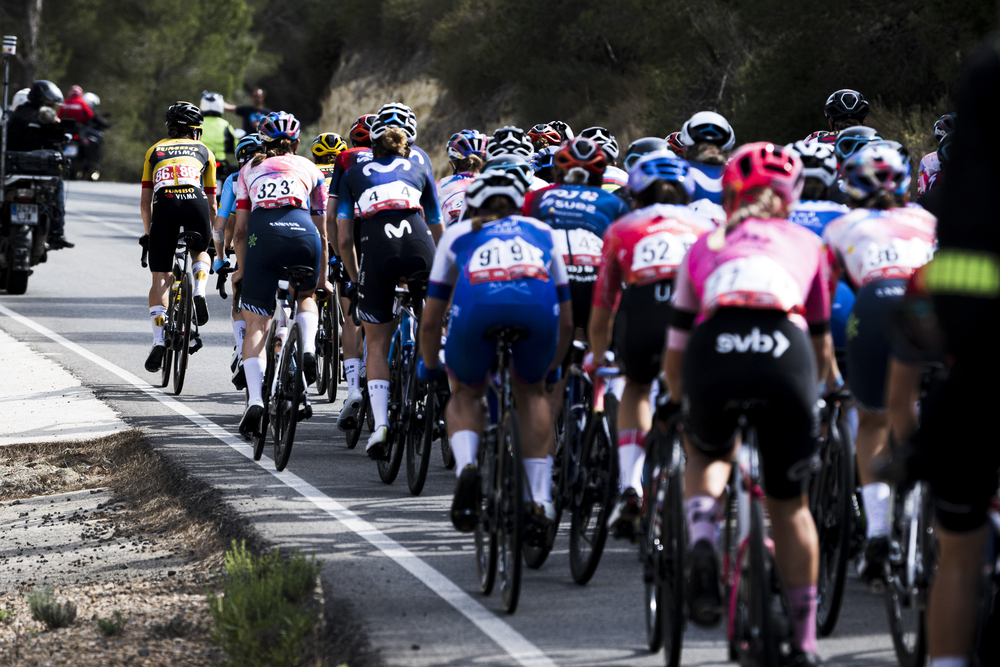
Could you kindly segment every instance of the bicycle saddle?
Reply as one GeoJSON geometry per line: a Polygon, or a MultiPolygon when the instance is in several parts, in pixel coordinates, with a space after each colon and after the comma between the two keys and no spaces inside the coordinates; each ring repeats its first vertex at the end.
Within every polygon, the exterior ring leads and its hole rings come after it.
{"type": "Polygon", "coordinates": [[[199,245],[203,238],[200,233],[192,231],[183,231],[178,234],[177,241],[178,246],[199,245]]]}
{"type": "Polygon", "coordinates": [[[514,326],[501,325],[492,327],[485,332],[484,338],[494,340],[503,340],[510,343],[520,339],[526,339],[530,337],[530,333],[525,327],[519,326],[514,326]]]}
{"type": "Polygon", "coordinates": [[[316,273],[312,266],[296,266],[284,267],[282,272],[289,280],[292,285],[299,289],[303,283],[314,278],[316,273]]]}

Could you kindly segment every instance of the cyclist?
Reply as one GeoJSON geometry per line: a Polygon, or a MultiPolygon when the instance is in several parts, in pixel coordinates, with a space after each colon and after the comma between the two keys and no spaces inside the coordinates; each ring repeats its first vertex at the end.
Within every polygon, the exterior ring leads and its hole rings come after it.
{"type": "Polygon", "coordinates": [[[342,260],[352,280],[358,283],[358,314],[363,323],[368,353],[367,383],[375,425],[366,447],[366,453],[373,459],[383,458],[387,452],[389,371],[388,363],[390,344],[395,329],[393,306],[397,282],[418,272],[430,269],[434,254],[434,237],[439,237],[443,230],[434,182],[427,171],[414,167],[412,140],[415,136],[415,121],[400,111],[399,105],[386,105],[380,111],[371,128],[373,161],[351,167],[340,182],[337,217],[341,235],[342,260]],[[356,204],[362,221],[360,228],[360,261],[354,251],[354,221],[356,204]]]}
{"type": "Polygon", "coordinates": [[[547,124],[557,131],[560,137],[560,144],[565,142],[574,138],[574,133],[568,124],[562,121],[551,121],[547,124]]]}
{"type": "MultiPolygon", "coordinates": [[[[873,142],[883,140],[875,129],[862,126],[851,126],[839,132],[834,143],[834,149],[838,165],[843,165],[846,160],[861,149],[873,142]]],[[[846,191],[842,177],[838,177],[836,185],[831,188],[830,199],[837,203],[851,205],[854,201],[846,191]]]]}
{"type": "MultiPolygon", "coordinates": [[[[923,156],[919,164],[917,188],[918,196],[922,195],[930,190],[935,184],[940,171],[940,164],[938,152],[934,151],[923,156]]],[[[939,145],[947,133],[954,131],[956,114],[950,113],[941,116],[934,124],[934,136],[939,145]]]]}
{"type": "Polygon", "coordinates": [[[668,146],[668,149],[675,153],[679,157],[684,158],[685,146],[681,140],[681,132],[673,132],[666,137],[665,140],[668,146]]]}
{"type": "Polygon", "coordinates": [[[890,344],[887,335],[890,313],[905,293],[906,282],[916,269],[927,263],[933,254],[936,219],[920,207],[907,206],[910,177],[910,162],[890,145],[875,143],[864,148],[846,160],[841,167],[845,188],[854,201],[856,210],[828,224],[822,236],[829,249],[836,279],[842,272],[858,294],[846,326],[847,365],[853,397],[859,409],[859,422],[856,443],[858,469],[866,515],[866,545],[858,572],[866,582],[881,577],[884,560],[889,556],[889,486],[876,478],[871,469],[872,462],[877,456],[888,453],[889,425],[885,399],[890,344]]]}
{"type": "Polygon", "coordinates": [[[476,174],[480,172],[486,157],[486,149],[489,139],[486,135],[474,130],[463,130],[452,135],[447,145],[447,152],[453,174],[437,181],[438,197],[442,207],[445,222],[448,226],[458,220],[465,207],[465,190],[476,174]]]}
{"type": "Polygon", "coordinates": [[[579,136],[593,139],[601,148],[606,155],[608,165],[604,173],[603,189],[614,192],[627,186],[629,173],[617,167],[617,161],[620,151],[618,142],[608,129],[600,126],[594,126],[581,131],[579,136]]]}
{"type": "Polygon", "coordinates": [[[552,146],[556,147],[560,146],[563,140],[559,132],[549,124],[542,123],[534,125],[527,133],[535,152],[537,152],[552,146]]]}
{"type": "Polygon", "coordinates": [[[665,140],[655,137],[645,137],[634,141],[627,147],[623,161],[623,165],[626,171],[630,172],[637,160],[644,155],[654,152],[666,150],[671,150],[668,144],[665,140]]]}
{"type": "Polygon", "coordinates": [[[241,286],[240,304],[246,321],[243,355],[249,401],[239,426],[240,433],[247,438],[258,432],[264,409],[261,393],[265,367],[265,339],[275,307],[275,293],[284,268],[292,266],[310,266],[317,274],[299,288],[296,324],[300,327],[305,381],[307,385],[315,382],[317,370],[315,351],[318,311],[313,294],[326,262],[326,226],[325,209],[327,198],[325,179],[317,167],[306,158],[296,155],[299,143],[300,123],[292,114],[280,111],[267,114],[261,121],[258,130],[263,140],[262,153],[256,155],[241,169],[236,188],[237,210],[235,245],[238,267],[233,276],[233,283],[241,286]]]}
{"type": "Polygon", "coordinates": [[[940,217],[944,200],[943,188],[939,187],[945,180],[950,169],[950,162],[954,139],[953,131],[941,138],[936,152],[936,158],[938,162],[938,172],[935,181],[935,187],[927,190],[917,198],[917,203],[937,217],[940,217]]]}
{"type": "Polygon", "coordinates": [[[153,333],[153,345],[145,363],[146,371],[159,372],[164,354],[163,325],[172,277],[172,262],[180,229],[199,233],[201,238],[188,246],[194,259],[192,267],[195,276],[194,301],[198,326],[205,325],[210,317],[205,296],[209,263],[208,246],[212,239],[211,222],[217,213],[215,170],[215,156],[200,140],[203,116],[199,108],[190,103],[181,101],[170,106],[165,115],[168,138],[159,141],[146,152],[143,167],[140,209],[145,231],[143,240],[147,248],[152,281],[149,296],[149,310],[153,333]]]}
{"type": "Polygon", "coordinates": [[[829,358],[829,295],[827,259],[817,235],[783,219],[801,191],[803,180],[801,161],[793,152],[766,142],[744,145],[734,153],[723,175],[724,206],[729,215],[728,224],[696,241],[678,269],[664,368],[672,409],[678,410],[683,396],[687,458],[685,474],[687,520],[690,536],[688,606],[693,622],[707,627],[716,624],[721,616],[717,554],[719,501],[729,477],[738,413],[730,408],[732,400],[761,399],[767,401],[756,417],[776,563],[787,593],[793,625],[793,654],[785,664],[817,665],[816,624],[818,540],[806,493],[817,442],[817,379],[824,377],[829,358]]]}
{"type": "MultiPolygon", "coordinates": [[[[523,160],[527,164],[534,153],[530,140],[521,128],[510,125],[505,125],[494,130],[489,142],[486,146],[486,155],[487,161],[499,157],[512,155],[523,160]]],[[[530,179],[529,191],[542,190],[550,185],[532,173],[530,179]]]]}
{"type": "Polygon", "coordinates": [[[204,117],[203,126],[202,142],[212,151],[217,160],[217,180],[228,176],[229,168],[228,155],[235,153],[236,138],[234,129],[229,122],[222,117],[225,105],[222,94],[207,91],[203,91],[201,102],[201,109],[204,117]]]}
{"type": "Polygon", "coordinates": [[[716,204],[721,203],[722,191],[721,180],[726,161],[726,153],[735,146],[735,135],[727,120],[722,116],[713,112],[704,111],[695,114],[683,125],[679,141],[684,147],[684,156],[694,170],[695,191],[692,197],[692,201],[707,199],[716,204]]]}
{"type": "Polygon", "coordinates": [[[589,328],[594,364],[601,365],[614,340],[618,363],[626,379],[618,414],[618,449],[621,497],[610,518],[612,533],[621,537],[633,537],[640,515],[645,435],[651,429],[650,389],[660,367],[664,333],[669,322],[669,305],[676,270],[688,249],[698,237],[713,230],[716,226],[686,207],[694,186],[688,163],[665,151],[644,155],[636,161],[629,176],[629,188],[636,210],[616,221],[605,231],[600,266],[594,290],[589,328]]]}
{"type": "Polygon", "coordinates": [[[863,126],[869,111],[868,102],[860,92],[849,89],[841,89],[831,94],[828,98],[825,105],[824,114],[828,121],[830,131],[838,133],[847,128],[857,126],[863,126]]]}
{"type": "Polygon", "coordinates": [[[520,421],[525,471],[534,504],[529,514],[542,524],[555,520],[555,510],[551,497],[552,457],[545,458],[554,448],[553,416],[545,399],[545,380],[559,365],[573,337],[567,277],[552,229],[541,221],[519,215],[526,184],[514,171],[488,170],[476,176],[465,194],[472,218],[451,226],[443,235],[434,260],[429,291],[420,328],[421,358],[418,363],[418,378],[429,381],[439,373],[439,354],[444,314],[450,308],[452,313],[445,350],[453,394],[448,402],[446,419],[458,477],[450,518],[457,529],[466,533],[474,529],[479,509],[479,485],[476,455],[483,428],[482,400],[495,358],[495,344],[484,336],[494,326],[521,326],[529,333],[513,344],[513,385],[520,421]]]}
{"type": "Polygon", "coordinates": [[[335,161],[337,156],[347,149],[347,145],[339,134],[331,132],[325,132],[317,136],[312,142],[311,150],[315,164],[324,176],[328,190],[335,170],[335,161]]]}

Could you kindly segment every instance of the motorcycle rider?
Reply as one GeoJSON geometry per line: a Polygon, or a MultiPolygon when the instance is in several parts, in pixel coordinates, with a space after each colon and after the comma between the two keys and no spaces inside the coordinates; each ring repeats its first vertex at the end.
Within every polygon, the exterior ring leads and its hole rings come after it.
{"type": "MultiPolygon", "coordinates": [[[[8,143],[7,147],[8,151],[60,150],[64,137],[61,125],[58,121],[57,106],[64,101],[61,91],[53,82],[46,80],[36,80],[30,87],[26,101],[17,108],[10,117],[8,129],[8,143]]],[[[48,234],[48,244],[50,249],[72,248],[76,245],[67,240],[64,233],[65,217],[64,186],[60,178],[55,194],[55,199],[51,205],[50,228],[48,234]]]]}
{"type": "Polygon", "coordinates": [[[85,98],[83,89],[78,85],[73,85],[70,90],[64,102],[59,108],[58,115],[59,119],[71,119],[79,125],[87,125],[94,118],[95,114],[87,100],[85,98]]]}
{"type": "Polygon", "coordinates": [[[235,155],[236,138],[234,129],[229,122],[222,117],[225,106],[222,94],[207,91],[203,91],[200,107],[204,116],[203,125],[202,142],[212,151],[219,163],[217,167],[222,173],[216,176],[222,181],[229,171],[229,164],[236,165],[235,161],[229,163],[228,156],[235,155]]]}

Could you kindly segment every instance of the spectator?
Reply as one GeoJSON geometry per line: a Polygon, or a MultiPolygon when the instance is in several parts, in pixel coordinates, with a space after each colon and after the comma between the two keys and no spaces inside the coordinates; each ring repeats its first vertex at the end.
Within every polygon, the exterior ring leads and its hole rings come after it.
{"type": "Polygon", "coordinates": [[[243,118],[243,129],[245,133],[249,134],[257,132],[257,127],[260,120],[272,111],[264,106],[264,91],[258,87],[251,92],[252,105],[239,105],[225,104],[223,109],[235,113],[243,118]]]}

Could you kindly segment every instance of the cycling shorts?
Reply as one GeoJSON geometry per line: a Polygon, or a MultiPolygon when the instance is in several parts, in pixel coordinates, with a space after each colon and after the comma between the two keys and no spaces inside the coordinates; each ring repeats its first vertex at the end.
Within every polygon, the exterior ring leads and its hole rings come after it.
{"type": "Polygon", "coordinates": [[[278,282],[283,276],[285,267],[306,266],[314,268],[316,276],[299,287],[300,291],[309,291],[316,287],[321,268],[321,239],[308,211],[294,207],[287,206],[273,209],[260,208],[251,211],[248,228],[247,251],[242,281],[241,308],[260,315],[271,316],[275,309],[275,298],[278,282]]]}
{"type": "Polygon", "coordinates": [[[886,379],[891,348],[887,333],[892,311],[904,295],[907,281],[903,279],[886,279],[870,283],[859,291],[846,326],[847,363],[853,397],[861,409],[870,413],[884,413],[885,407],[886,379]]]}
{"type": "Polygon", "coordinates": [[[640,286],[630,286],[623,292],[614,326],[614,345],[618,364],[627,379],[642,385],[650,384],[656,377],[661,367],[666,332],[671,312],[670,304],[673,280],[666,280],[640,286]]]}
{"type": "Polygon", "coordinates": [[[201,238],[200,242],[188,246],[193,254],[205,252],[211,242],[211,228],[208,199],[200,188],[190,187],[162,188],[153,195],[151,223],[147,247],[149,268],[151,272],[171,272],[178,234],[181,230],[200,233],[201,238]]]}
{"type": "Polygon", "coordinates": [[[403,213],[389,213],[379,214],[365,220],[361,225],[360,242],[358,315],[364,321],[379,324],[389,323],[394,317],[393,309],[396,287],[400,279],[404,279],[418,272],[431,270],[436,249],[430,230],[419,212],[408,211],[403,213]]]}
{"type": "Polygon", "coordinates": [[[449,374],[462,383],[474,387],[482,386],[487,380],[496,358],[496,342],[484,336],[494,326],[521,326],[529,331],[528,337],[517,340],[512,347],[512,369],[517,379],[523,384],[533,384],[543,380],[556,353],[559,331],[559,305],[517,302],[504,304],[487,301],[475,301],[468,305],[453,305],[447,335],[445,354],[449,374]]]}
{"type": "Polygon", "coordinates": [[[818,423],[816,363],[809,336],[791,322],[783,312],[725,307],[693,330],[685,355],[683,404],[691,444],[710,457],[722,457],[730,452],[740,413],[739,400],[762,399],[767,403],[754,411],[752,418],[757,430],[765,489],[775,499],[791,499],[805,492],[814,469],[817,465],[818,423]]]}
{"type": "Polygon", "coordinates": [[[846,283],[839,280],[834,300],[831,306],[831,331],[835,350],[844,350],[846,346],[846,330],[847,321],[856,299],[854,293],[846,283]]]}

